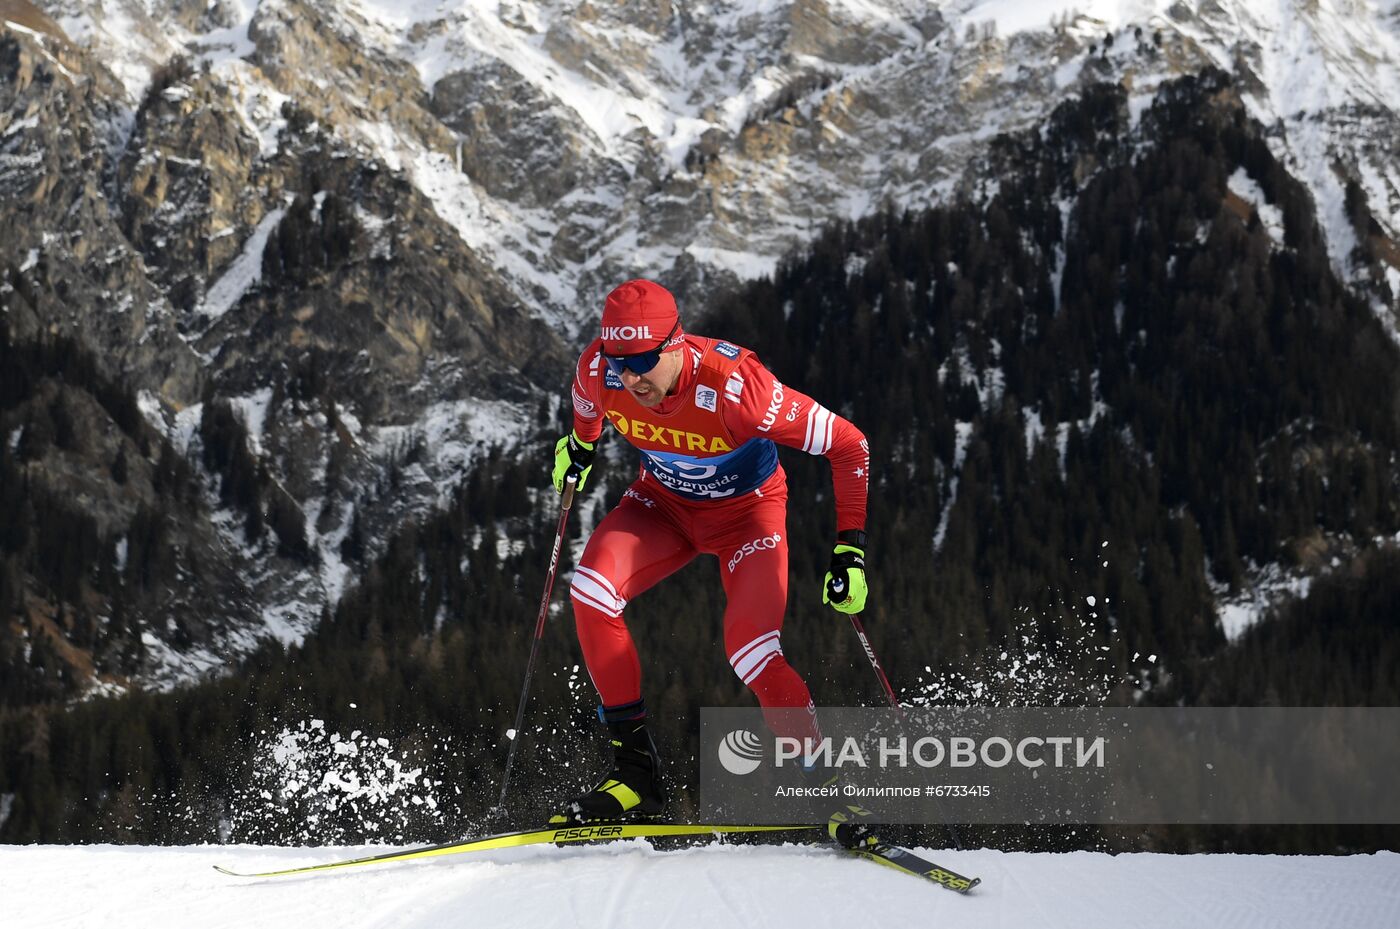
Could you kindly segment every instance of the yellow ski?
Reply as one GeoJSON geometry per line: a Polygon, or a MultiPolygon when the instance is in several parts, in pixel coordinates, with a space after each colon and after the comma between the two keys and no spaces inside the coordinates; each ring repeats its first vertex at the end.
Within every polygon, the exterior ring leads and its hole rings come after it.
{"type": "Polygon", "coordinates": [[[965,894],[981,883],[980,878],[969,878],[941,867],[902,847],[882,843],[873,847],[848,849],[851,854],[914,876],[922,877],[953,891],[965,894]]]}
{"type": "Polygon", "coordinates": [[[507,833],[439,845],[414,848],[372,856],[264,872],[242,873],[216,865],[215,869],[230,876],[250,878],[274,877],[325,871],[371,864],[380,864],[423,859],[449,855],[541,844],[606,841],[667,836],[710,835],[824,829],[824,826],[800,825],[657,824],[637,823],[633,824],[597,824],[551,828],[507,833]]]}

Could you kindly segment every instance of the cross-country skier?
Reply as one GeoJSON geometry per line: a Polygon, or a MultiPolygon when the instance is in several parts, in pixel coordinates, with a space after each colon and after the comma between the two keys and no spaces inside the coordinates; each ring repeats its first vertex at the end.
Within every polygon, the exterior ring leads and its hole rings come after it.
{"type": "Polygon", "coordinates": [[[864,561],[869,449],[859,428],[776,378],[751,351],[731,343],[684,333],[672,293],[650,280],[633,280],[620,285],[606,297],[600,335],[581,354],[573,386],[574,430],[558,442],[552,477],[557,491],[571,475],[584,489],[605,421],[641,452],[641,473],[591,535],[573,578],[571,596],[577,632],[590,676],[602,699],[598,714],[610,731],[616,766],[594,789],[568,803],[555,822],[587,822],[661,813],[665,800],[655,745],[647,731],[639,659],[622,614],[627,603],[701,554],[717,555],[727,601],[723,627],[725,649],[735,673],[755,693],[770,728],[779,736],[818,738],[814,709],[807,685],[784,658],[780,637],[787,596],[786,480],[774,443],[828,457],[836,499],[837,534],[821,598],[842,613],[860,613],[868,596],[864,561]]]}

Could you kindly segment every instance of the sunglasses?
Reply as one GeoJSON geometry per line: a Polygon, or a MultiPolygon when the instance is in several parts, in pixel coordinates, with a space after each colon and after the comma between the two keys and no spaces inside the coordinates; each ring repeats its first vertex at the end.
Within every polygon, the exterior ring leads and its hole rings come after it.
{"type": "Polygon", "coordinates": [[[608,368],[615,375],[620,376],[625,369],[637,375],[643,375],[651,371],[659,362],[663,349],[675,334],[680,326],[678,320],[672,329],[656,348],[649,351],[627,355],[611,355],[604,353],[602,357],[608,368]]]}

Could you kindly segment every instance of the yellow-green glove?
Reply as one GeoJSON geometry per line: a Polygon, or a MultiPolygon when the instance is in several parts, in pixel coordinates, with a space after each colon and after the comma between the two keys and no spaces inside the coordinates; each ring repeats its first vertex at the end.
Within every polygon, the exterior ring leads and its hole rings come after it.
{"type": "Polygon", "coordinates": [[[863,547],[839,542],[834,549],[823,587],[823,601],[839,612],[847,614],[858,614],[864,610],[868,592],[863,547]]]}
{"type": "Polygon", "coordinates": [[[576,491],[582,491],[591,469],[597,443],[588,443],[581,440],[572,430],[569,435],[559,439],[555,448],[555,459],[552,475],[553,484],[557,492],[563,493],[565,480],[572,475],[577,477],[576,491]]]}

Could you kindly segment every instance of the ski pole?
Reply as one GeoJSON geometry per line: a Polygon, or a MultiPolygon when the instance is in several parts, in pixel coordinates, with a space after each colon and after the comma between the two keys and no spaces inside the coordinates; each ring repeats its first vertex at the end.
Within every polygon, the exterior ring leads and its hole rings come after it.
{"type": "Polygon", "coordinates": [[[889,703],[903,722],[904,714],[888,678],[877,657],[857,613],[850,614],[850,620],[864,650],[882,686],[889,703]]]}
{"type": "Polygon", "coordinates": [[[561,500],[557,527],[539,611],[514,725],[499,799],[494,814],[503,810],[514,760],[522,729],[528,698],[529,689],[543,635],[556,572],[564,538],[568,515],[571,508],[577,484],[577,476],[570,475],[566,480],[561,500]]]}
{"type": "MultiPolygon", "coordinates": [[[[850,614],[851,623],[870,662],[881,684],[887,699],[902,723],[907,722],[906,717],[886,674],[874,651],[858,614],[850,614]]],[[[935,802],[940,816],[956,850],[961,851],[962,846],[958,832],[949,819],[941,801],[935,795],[935,802]]]]}

